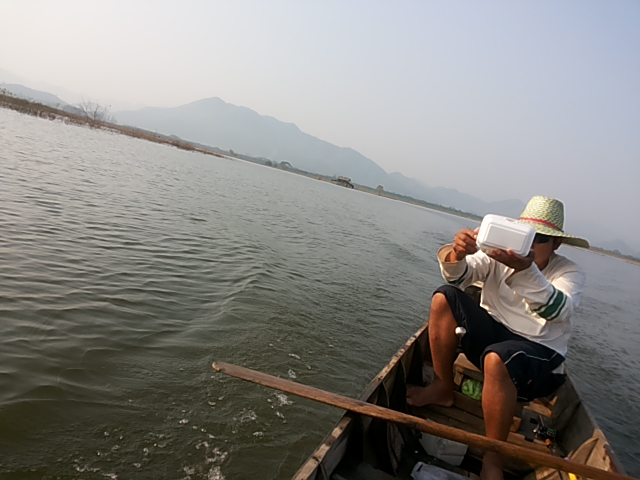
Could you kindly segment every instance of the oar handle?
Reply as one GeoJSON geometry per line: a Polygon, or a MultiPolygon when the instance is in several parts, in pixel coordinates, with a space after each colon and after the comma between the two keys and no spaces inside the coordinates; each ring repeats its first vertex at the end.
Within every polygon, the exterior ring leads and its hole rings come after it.
{"type": "Polygon", "coordinates": [[[522,447],[486,437],[386,408],[280,378],[246,368],[216,361],[212,366],[214,370],[234,377],[288,393],[353,412],[407,426],[436,436],[522,460],[530,463],[580,475],[593,480],[635,480],[630,477],[613,472],[603,470],[522,447]]]}

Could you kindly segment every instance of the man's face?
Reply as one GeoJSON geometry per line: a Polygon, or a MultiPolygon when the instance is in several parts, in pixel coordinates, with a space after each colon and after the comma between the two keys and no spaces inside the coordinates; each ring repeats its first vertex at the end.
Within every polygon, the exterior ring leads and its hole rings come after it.
{"type": "Polygon", "coordinates": [[[540,234],[536,234],[532,248],[535,253],[535,263],[541,271],[547,264],[553,252],[562,244],[562,237],[553,237],[540,234]]]}

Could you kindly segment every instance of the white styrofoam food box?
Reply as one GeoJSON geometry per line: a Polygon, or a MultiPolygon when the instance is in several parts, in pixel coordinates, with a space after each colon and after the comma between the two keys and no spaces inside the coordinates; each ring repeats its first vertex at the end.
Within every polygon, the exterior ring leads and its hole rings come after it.
{"type": "Polygon", "coordinates": [[[451,471],[443,469],[439,467],[422,462],[418,462],[411,471],[411,478],[414,480],[468,480],[470,478],[451,471]]]}
{"type": "Polygon", "coordinates": [[[420,442],[428,454],[455,466],[459,466],[463,459],[468,449],[467,445],[438,437],[423,432],[421,437],[420,442]]]}
{"type": "Polygon", "coordinates": [[[536,231],[532,226],[514,219],[491,214],[484,216],[476,241],[478,247],[486,253],[494,249],[512,250],[516,253],[522,256],[526,256],[530,251],[536,231]]]}

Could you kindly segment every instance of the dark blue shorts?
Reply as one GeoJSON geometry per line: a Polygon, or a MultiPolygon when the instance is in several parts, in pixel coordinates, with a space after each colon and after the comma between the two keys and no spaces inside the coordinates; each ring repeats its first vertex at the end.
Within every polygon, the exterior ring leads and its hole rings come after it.
{"type": "Polygon", "coordinates": [[[565,375],[551,372],[564,362],[564,357],[552,349],[527,339],[513,332],[496,320],[473,299],[457,287],[445,285],[438,288],[434,293],[444,294],[458,325],[464,327],[467,332],[460,343],[468,360],[481,370],[483,369],[484,357],[489,351],[498,354],[506,366],[510,376],[518,391],[519,400],[528,401],[550,395],[565,382],[565,375]]]}

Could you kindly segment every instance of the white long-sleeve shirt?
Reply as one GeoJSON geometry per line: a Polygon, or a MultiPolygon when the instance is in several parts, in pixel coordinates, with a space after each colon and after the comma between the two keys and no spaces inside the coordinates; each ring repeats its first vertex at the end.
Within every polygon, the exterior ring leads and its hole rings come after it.
{"type": "Polygon", "coordinates": [[[534,262],[529,268],[517,272],[480,251],[457,262],[449,262],[445,261],[453,245],[446,245],[439,250],[438,257],[443,278],[449,283],[463,289],[473,284],[482,283],[481,306],[485,309],[496,319],[512,331],[530,340],[544,345],[566,356],[571,330],[571,317],[579,303],[585,283],[585,273],[578,265],[565,257],[553,253],[546,267],[541,272],[534,262]]]}

